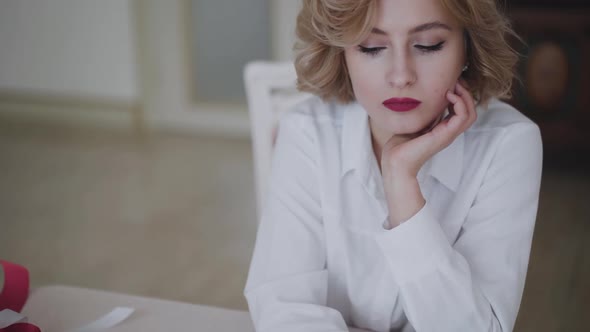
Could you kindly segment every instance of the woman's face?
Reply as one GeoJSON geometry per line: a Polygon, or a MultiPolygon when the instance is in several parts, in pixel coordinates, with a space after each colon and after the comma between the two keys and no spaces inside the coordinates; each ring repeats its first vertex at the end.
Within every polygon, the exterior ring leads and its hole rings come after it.
{"type": "Polygon", "coordinates": [[[465,48],[462,28],[458,24],[442,6],[438,0],[378,0],[378,10],[376,23],[370,35],[359,45],[345,48],[345,58],[356,99],[369,114],[372,133],[375,138],[385,140],[394,135],[411,135],[427,128],[444,112],[448,105],[446,94],[447,90],[453,90],[465,64],[465,48]]]}

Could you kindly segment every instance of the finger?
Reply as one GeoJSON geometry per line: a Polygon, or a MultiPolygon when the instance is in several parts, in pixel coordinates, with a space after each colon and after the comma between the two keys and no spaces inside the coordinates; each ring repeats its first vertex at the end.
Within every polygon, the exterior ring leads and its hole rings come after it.
{"type": "Polygon", "coordinates": [[[452,105],[455,114],[448,119],[448,125],[454,129],[459,130],[465,122],[469,120],[469,115],[465,103],[461,97],[449,91],[447,94],[447,98],[452,105]]]}
{"type": "Polygon", "coordinates": [[[425,144],[428,144],[430,150],[431,148],[433,153],[445,147],[457,137],[462,131],[461,127],[462,127],[461,123],[464,121],[465,115],[464,107],[457,104],[461,102],[459,97],[455,95],[451,97],[449,94],[448,98],[452,105],[456,105],[456,114],[449,114],[442,119],[442,121],[438,122],[431,130],[420,137],[420,141],[425,144]]]}
{"type": "Polygon", "coordinates": [[[477,116],[474,98],[464,85],[466,83],[459,81],[456,85],[456,94],[460,96],[463,100],[466,106],[469,117],[468,125],[471,125],[476,120],[477,116]]]}
{"type": "Polygon", "coordinates": [[[431,131],[440,123],[447,119],[449,115],[445,116],[444,117],[444,113],[441,113],[438,117],[433,120],[430,125],[426,126],[424,129],[417,133],[417,136],[420,136],[431,131]]]}
{"type": "Polygon", "coordinates": [[[455,104],[457,108],[461,111],[463,116],[460,120],[462,120],[460,124],[459,123],[460,128],[458,128],[458,134],[467,130],[475,120],[476,118],[475,108],[472,102],[473,99],[465,88],[463,88],[458,82],[456,87],[457,93],[454,95],[458,97],[459,101],[455,104]]]}

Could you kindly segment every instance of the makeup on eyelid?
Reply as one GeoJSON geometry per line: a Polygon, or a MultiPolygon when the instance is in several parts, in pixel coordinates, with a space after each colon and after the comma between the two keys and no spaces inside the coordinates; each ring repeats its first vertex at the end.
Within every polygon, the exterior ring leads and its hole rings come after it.
{"type": "MultiPolygon", "coordinates": [[[[446,41],[442,41],[437,43],[431,44],[416,44],[412,45],[412,47],[423,53],[429,53],[438,51],[442,49],[446,41]]],[[[389,47],[383,46],[368,46],[358,45],[358,50],[362,53],[370,55],[376,55],[389,47]]]]}

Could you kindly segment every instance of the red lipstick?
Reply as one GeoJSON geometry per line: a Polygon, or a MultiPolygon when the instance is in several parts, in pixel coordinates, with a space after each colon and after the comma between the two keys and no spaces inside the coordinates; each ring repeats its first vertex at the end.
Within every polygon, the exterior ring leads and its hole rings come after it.
{"type": "Polygon", "coordinates": [[[383,102],[383,105],[389,109],[396,112],[406,112],[414,109],[420,105],[421,101],[410,98],[391,98],[383,102]]]}

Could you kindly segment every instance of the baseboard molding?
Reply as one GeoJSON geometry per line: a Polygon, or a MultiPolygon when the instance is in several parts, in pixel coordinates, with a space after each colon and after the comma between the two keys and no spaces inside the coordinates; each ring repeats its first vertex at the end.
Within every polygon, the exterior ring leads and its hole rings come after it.
{"type": "Polygon", "coordinates": [[[0,119],[9,120],[24,123],[34,123],[85,128],[94,128],[133,132],[140,134],[152,132],[163,132],[196,135],[210,135],[235,138],[249,138],[250,132],[249,120],[247,111],[241,109],[225,110],[213,109],[194,111],[148,114],[143,115],[131,105],[124,106],[118,105],[72,104],[62,103],[58,104],[0,100],[0,119]]]}
{"type": "Polygon", "coordinates": [[[159,112],[147,116],[146,120],[151,130],[160,131],[169,131],[181,133],[203,135],[210,135],[237,138],[250,138],[250,127],[249,116],[246,110],[241,108],[227,109],[222,110],[213,108],[206,108],[208,109],[191,110],[183,112],[159,112]]]}
{"type": "Polygon", "coordinates": [[[111,129],[128,131],[133,129],[132,111],[123,109],[113,109],[106,107],[98,110],[95,106],[66,106],[62,105],[18,103],[6,101],[0,101],[0,116],[4,119],[24,123],[36,123],[61,126],[88,127],[104,129],[111,129]]]}

